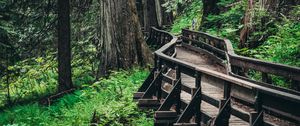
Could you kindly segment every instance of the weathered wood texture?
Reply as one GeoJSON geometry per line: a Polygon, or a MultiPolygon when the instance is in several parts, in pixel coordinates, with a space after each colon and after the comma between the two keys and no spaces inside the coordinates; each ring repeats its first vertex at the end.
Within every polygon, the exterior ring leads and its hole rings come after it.
{"type": "MultiPolygon", "coordinates": [[[[157,71],[148,88],[140,98],[138,105],[141,107],[153,107],[157,110],[155,113],[155,125],[200,125],[204,124],[209,125],[293,125],[299,125],[300,121],[300,110],[296,106],[300,106],[300,97],[299,92],[287,90],[272,86],[267,86],[253,82],[230,76],[230,61],[225,64],[222,61],[230,60],[230,56],[235,56],[230,47],[228,41],[216,38],[206,34],[189,31],[189,33],[183,32],[183,35],[191,39],[186,39],[179,43],[177,38],[161,30],[153,29],[151,35],[156,40],[152,42],[158,44],[165,43],[164,39],[157,39],[163,34],[173,37],[171,40],[155,52],[155,66],[154,70],[157,71]],[[202,44],[194,44],[199,40],[205,40],[205,46],[202,44]],[[224,56],[222,52],[225,52],[225,58],[224,56]]],[[[278,66],[283,68],[293,69],[286,66],[278,66]]]]}
{"type": "Polygon", "coordinates": [[[188,43],[193,46],[195,46],[207,51],[220,58],[227,62],[228,66],[227,66],[229,74],[230,74],[236,77],[250,81],[250,79],[246,76],[245,75],[248,69],[263,73],[261,78],[263,78],[261,82],[262,83],[260,83],[254,82],[265,86],[269,81],[267,80],[269,75],[274,75],[282,77],[288,79],[286,80],[291,80],[293,89],[296,90],[300,90],[300,68],[274,63],[263,61],[256,59],[241,56],[237,55],[233,52],[233,49],[231,44],[230,41],[218,38],[210,35],[206,33],[193,31],[185,29],[184,28],[182,32],[183,36],[182,38],[184,43],[188,43]]]}
{"type": "Polygon", "coordinates": [[[100,62],[98,76],[103,76],[107,75],[110,69],[123,68],[129,68],[134,65],[141,64],[139,65],[144,65],[148,63],[151,63],[152,59],[151,51],[149,49],[143,38],[143,37],[138,19],[136,7],[135,0],[100,0],[99,3],[100,4],[99,13],[97,32],[98,39],[96,39],[97,49],[100,53],[98,54],[100,62]]]}

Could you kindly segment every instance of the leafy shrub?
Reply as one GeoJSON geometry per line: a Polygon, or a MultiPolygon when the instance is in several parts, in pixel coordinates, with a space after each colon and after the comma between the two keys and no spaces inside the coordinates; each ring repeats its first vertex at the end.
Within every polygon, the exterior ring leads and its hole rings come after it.
{"type": "MultiPolygon", "coordinates": [[[[210,34],[223,37],[229,39],[233,43],[233,47],[236,48],[239,42],[239,32],[243,25],[241,24],[240,23],[245,11],[246,4],[244,0],[231,7],[226,11],[222,12],[218,15],[208,15],[206,25],[204,26],[210,26],[201,28],[202,29],[206,32],[210,33],[210,34]]],[[[233,3],[235,1],[229,0],[230,1],[225,0],[221,0],[218,4],[219,7],[221,8],[225,8],[225,6],[233,3]]]]}
{"type": "MultiPolygon", "coordinates": [[[[57,63],[54,58],[49,56],[45,58],[42,57],[29,59],[21,61],[12,66],[9,66],[9,70],[13,73],[9,75],[9,88],[11,101],[14,103],[43,97],[47,95],[53,94],[57,91],[57,87],[58,83],[57,82],[58,78],[57,69],[57,63]]],[[[95,80],[90,71],[92,71],[89,64],[81,61],[80,66],[73,67],[72,72],[73,70],[73,80],[75,87],[79,87],[84,84],[88,84],[93,82],[95,80]]],[[[7,88],[6,77],[0,78],[0,92],[3,92],[0,95],[0,106],[3,106],[7,101],[6,96],[8,95],[7,88]]]]}
{"type": "Polygon", "coordinates": [[[279,63],[300,67],[300,23],[298,23],[286,22],[285,24],[281,25],[277,25],[277,26],[279,30],[277,34],[270,37],[268,39],[266,43],[257,49],[259,53],[257,53],[264,56],[254,55],[258,58],[259,58],[274,62],[279,63]]]}
{"type": "Polygon", "coordinates": [[[197,0],[194,0],[191,5],[184,9],[183,13],[177,17],[172,27],[171,32],[177,34],[181,32],[181,29],[186,28],[191,28],[194,20],[194,26],[195,30],[196,28],[197,30],[200,25],[201,19],[201,14],[202,2],[197,0]]]}
{"type": "Polygon", "coordinates": [[[91,85],[85,85],[83,90],[78,90],[71,94],[67,95],[62,98],[58,99],[55,103],[48,107],[38,105],[37,103],[33,103],[28,105],[21,106],[17,106],[10,109],[4,110],[4,112],[0,114],[0,125],[70,125],[80,126],[85,125],[89,125],[92,118],[94,112],[96,112],[98,116],[97,117],[100,121],[100,125],[134,125],[139,126],[143,125],[147,126],[149,125],[153,125],[152,117],[148,119],[146,114],[138,110],[135,103],[132,99],[132,95],[137,89],[148,74],[148,71],[141,69],[134,69],[130,71],[119,71],[115,72],[107,79],[104,78],[97,82],[91,85]]]}

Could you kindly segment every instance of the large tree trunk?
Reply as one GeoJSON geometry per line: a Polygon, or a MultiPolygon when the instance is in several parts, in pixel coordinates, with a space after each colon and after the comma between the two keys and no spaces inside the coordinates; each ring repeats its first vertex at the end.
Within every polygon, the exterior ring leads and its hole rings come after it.
{"type": "Polygon", "coordinates": [[[58,77],[58,81],[59,85],[58,86],[58,90],[59,92],[67,90],[72,88],[73,87],[72,83],[71,74],[71,57],[70,38],[70,15],[69,17],[70,11],[70,5],[69,0],[58,0],[58,72],[59,76],[58,77]]]}
{"type": "Polygon", "coordinates": [[[144,65],[152,61],[152,55],[143,38],[138,18],[135,4],[135,0],[99,0],[100,8],[100,12],[97,29],[98,33],[98,49],[100,61],[99,69],[97,77],[105,76],[109,74],[109,70],[113,69],[122,68],[129,68],[135,65],[144,65]]]}

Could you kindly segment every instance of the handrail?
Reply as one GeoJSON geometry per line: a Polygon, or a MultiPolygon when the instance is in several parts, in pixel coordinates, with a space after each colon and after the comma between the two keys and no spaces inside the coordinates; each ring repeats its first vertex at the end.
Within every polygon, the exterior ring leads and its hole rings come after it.
{"type": "MultiPolygon", "coordinates": [[[[183,35],[183,39],[188,40],[192,39],[193,41],[198,42],[203,44],[208,43],[212,50],[208,50],[208,51],[212,51],[219,52],[219,50],[223,50],[226,54],[226,58],[225,59],[223,59],[228,61],[228,71],[231,75],[244,79],[246,78],[242,77],[236,73],[232,72],[234,71],[232,67],[237,67],[245,69],[251,69],[256,70],[262,72],[263,75],[268,76],[267,74],[271,74],[284,77],[294,81],[294,86],[300,88],[300,68],[276,63],[268,62],[252,58],[241,56],[235,54],[231,43],[228,39],[221,39],[217,37],[212,36],[206,33],[196,31],[192,31],[187,29],[183,29],[182,31],[183,35]]],[[[208,49],[204,47],[200,48],[206,49],[208,49]]],[[[263,83],[267,83],[266,81],[263,83]]]]}
{"type": "MultiPolygon", "coordinates": [[[[166,32],[153,28],[151,29],[157,32],[162,32],[159,34],[164,34],[168,35],[172,37],[169,42],[156,51],[155,52],[155,67],[158,71],[161,70],[162,66],[171,68],[176,69],[176,73],[183,73],[188,75],[197,79],[200,75],[200,82],[201,80],[201,76],[204,75],[209,76],[215,79],[224,80],[224,92],[230,93],[231,89],[225,89],[225,84],[230,85],[229,88],[235,87],[239,87],[241,90],[245,90],[246,95],[254,96],[252,94],[256,94],[253,98],[255,99],[254,103],[244,98],[239,98],[249,104],[254,104],[256,111],[260,114],[263,110],[273,113],[277,113],[274,115],[281,115],[286,118],[293,120],[299,123],[300,121],[300,109],[294,107],[300,106],[300,93],[298,92],[282,90],[278,88],[264,86],[253,82],[242,79],[222,73],[211,70],[207,68],[202,67],[195,65],[195,64],[180,60],[165,54],[168,50],[174,48],[177,44],[178,38],[166,32]],[[249,91],[253,93],[247,94],[249,91]]],[[[207,34],[193,31],[188,32],[199,33],[202,35],[215,40],[215,41],[208,40],[208,43],[226,52],[226,59],[229,60],[229,64],[237,61],[231,61],[231,59],[236,60],[256,61],[258,65],[258,63],[267,64],[271,66],[276,66],[280,69],[287,70],[292,69],[298,72],[298,68],[289,67],[289,66],[271,63],[253,59],[235,55],[233,49],[229,40],[225,40],[214,37],[207,34]]],[[[298,73],[294,76],[289,76],[297,80],[300,79],[294,77],[299,77],[298,73]]],[[[165,42],[159,42],[164,44],[165,42]]],[[[184,36],[188,34],[183,34],[184,36]]]]}
{"type": "Polygon", "coordinates": [[[207,68],[203,67],[200,67],[188,62],[177,59],[169,56],[163,53],[172,45],[176,44],[177,38],[173,38],[171,42],[160,48],[159,50],[155,51],[155,55],[156,55],[161,59],[168,61],[170,61],[175,64],[184,67],[186,67],[197,72],[203,73],[217,78],[220,79],[236,84],[245,88],[253,89],[257,89],[270,93],[275,96],[279,96],[283,98],[292,99],[290,100],[296,101],[300,103],[300,96],[295,94],[292,94],[281,91],[277,91],[274,89],[267,88],[263,86],[258,85],[254,83],[249,82],[244,80],[233,77],[222,73],[216,72],[207,68]],[[273,93],[271,92],[276,92],[276,94],[272,94],[273,93]]]}
{"type": "Polygon", "coordinates": [[[165,31],[157,29],[158,28],[152,27],[151,26],[150,33],[150,34],[147,40],[146,40],[149,45],[155,45],[159,47],[159,48],[166,44],[166,43],[170,42],[172,38],[176,38],[177,37],[165,31]]]}

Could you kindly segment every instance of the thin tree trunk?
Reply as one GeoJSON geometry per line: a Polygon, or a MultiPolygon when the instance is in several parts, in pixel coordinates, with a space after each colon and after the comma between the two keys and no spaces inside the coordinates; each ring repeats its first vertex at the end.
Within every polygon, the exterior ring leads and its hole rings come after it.
{"type": "Polygon", "coordinates": [[[106,76],[109,74],[109,70],[121,68],[130,68],[135,65],[144,65],[152,62],[152,55],[143,38],[138,18],[135,2],[135,0],[100,0],[99,3],[100,11],[97,28],[98,44],[97,49],[99,53],[99,58],[100,62],[98,70],[97,78],[102,76],[106,76]]]}
{"type": "Polygon", "coordinates": [[[69,17],[70,11],[70,5],[69,0],[58,0],[58,75],[59,73],[58,80],[59,85],[58,87],[58,91],[61,92],[72,88],[73,86],[71,76],[71,59],[70,30],[70,15],[69,17]]]}
{"type": "Polygon", "coordinates": [[[147,1],[149,0],[142,0],[143,8],[143,15],[144,21],[143,19],[144,23],[144,27],[145,31],[149,31],[150,29],[150,27],[149,22],[150,24],[148,17],[148,11],[147,6],[148,8],[148,2],[147,1]]]}
{"type": "Polygon", "coordinates": [[[162,13],[162,9],[161,5],[160,0],[155,0],[155,5],[156,13],[157,17],[158,27],[162,27],[163,23],[163,19],[162,15],[163,11],[162,13]]]}
{"type": "Polygon", "coordinates": [[[147,11],[148,12],[144,15],[148,17],[145,18],[145,29],[146,31],[150,31],[150,28],[153,27],[158,27],[159,25],[159,23],[157,19],[156,7],[155,0],[146,0],[146,5],[145,7],[147,11]]]}

